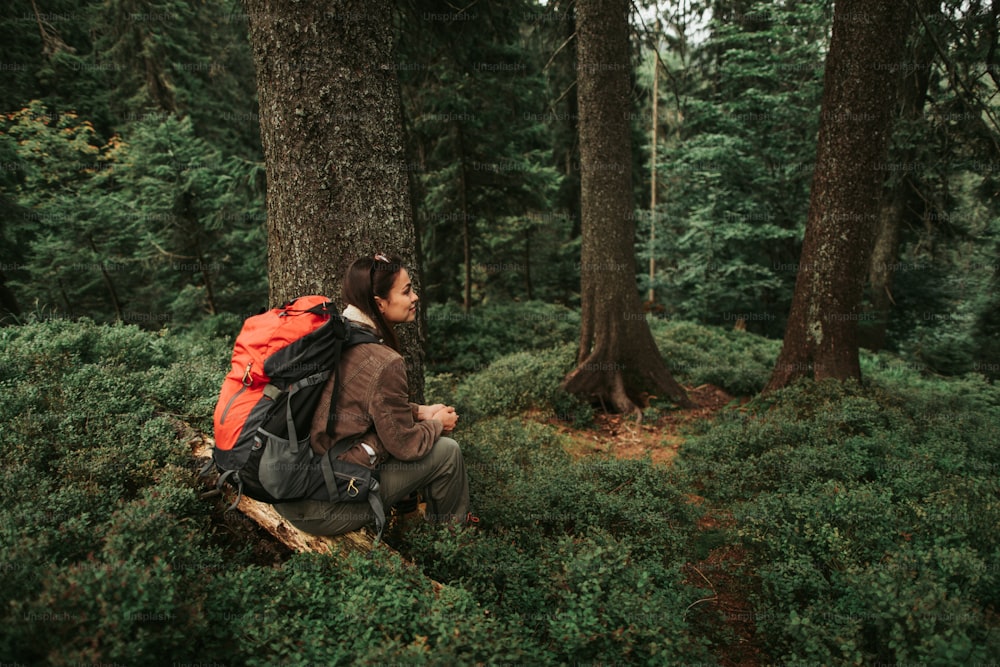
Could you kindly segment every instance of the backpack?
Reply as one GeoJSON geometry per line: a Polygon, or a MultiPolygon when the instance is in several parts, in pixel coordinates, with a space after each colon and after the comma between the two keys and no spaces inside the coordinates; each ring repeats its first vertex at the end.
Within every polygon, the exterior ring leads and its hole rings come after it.
{"type": "Polygon", "coordinates": [[[360,441],[354,438],[339,442],[322,456],[314,453],[310,445],[311,424],[322,390],[332,372],[335,376],[330,412],[334,412],[341,382],[337,369],[344,348],[359,344],[383,342],[375,334],[344,319],[325,296],[304,296],[246,320],[235,342],[231,369],[224,380],[214,414],[215,444],[212,463],[220,472],[215,494],[226,482],[237,488],[237,496],[230,509],[236,507],[242,495],[271,504],[309,499],[315,500],[353,502],[368,501],[375,514],[379,537],[384,526],[384,511],[378,492],[378,477],[374,470],[336,458],[360,441]]]}

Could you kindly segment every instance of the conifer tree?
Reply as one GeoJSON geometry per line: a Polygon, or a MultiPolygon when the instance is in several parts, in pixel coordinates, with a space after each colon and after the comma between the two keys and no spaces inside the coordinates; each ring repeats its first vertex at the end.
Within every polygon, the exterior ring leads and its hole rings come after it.
{"type": "Polygon", "coordinates": [[[629,3],[625,0],[578,0],[577,9],[578,96],[580,112],[581,204],[583,241],[581,257],[581,333],[576,366],[562,382],[568,392],[607,401],[622,413],[637,413],[649,394],[664,392],[673,402],[686,407],[693,405],[683,388],[674,380],[657,349],[641,307],[635,281],[634,229],[631,178],[632,164],[629,119],[621,110],[629,108],[629,3]]]}
{"type": "Polygon", "coordinates": [[[900,62],[910,23],[907,6],[892,0],[841,0],[835,4],[833,33],[827,57],[816,169],[812,190],[808,224],[798,269],[796,288],[782,349],[766,390],[782,388],[800,377],[848,379],[860,377],[857,330],[859,309],[871,251],[884,172],[877,167],[885,160],[895,112],[896,78],[894,65],[900,62]]]}
{"type": "MultiPolygon", "coordinates": [[[[271,304],[278,304],[303,294],[320,293],[339,300],[341,279],[353,258],[377,253],[399,254],[415,274],[417,253],[403,144],[399,86],[393,38],[392,7],[387,1],[350,0],[332,8],[321,0],[246,0],[248,21],[257,75],[261,135],[267,171],[268,267],[271,304]]],[[[410,360],[411,391],[422,395],[422,369],[415,331],[403,340],[410,360]]]]}

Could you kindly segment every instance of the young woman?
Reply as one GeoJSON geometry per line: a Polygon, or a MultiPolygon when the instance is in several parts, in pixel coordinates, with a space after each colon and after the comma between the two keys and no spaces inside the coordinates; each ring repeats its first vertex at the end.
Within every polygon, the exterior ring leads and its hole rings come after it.
{"type": "MultiPolygon", "coordinates": [[[[459,418],[453,407],[442,405],[417,405],[408,401],[406,367],[393,326],[414,320],[418,298],[400,258],[377,255],[356,260],[345,275],[343,286],[344,315],[356,325],[374,330],[384,344],[360,344],[344,349],[340,366],[341,383],[336,406],[331,406],[332,380],[325,386],[311,428],[311,447],[320,455],[348,437],[359,441],[339,458],[378,469],[382,502],[386,509],[420,488],[426,503],[426,519],[433,522],[466,522],[469,510],[469,492],[464,462],[457,442],[442,435],[453,431],[459,418]],[[327,433],[328,418],[333,416],[333,437],[327,433]]],[[[308,500],[274,505],[277,511],[296,527],[311,534],[334,535],[355,530],[375,520],[368,503],[336,503],[308,500]]]]}

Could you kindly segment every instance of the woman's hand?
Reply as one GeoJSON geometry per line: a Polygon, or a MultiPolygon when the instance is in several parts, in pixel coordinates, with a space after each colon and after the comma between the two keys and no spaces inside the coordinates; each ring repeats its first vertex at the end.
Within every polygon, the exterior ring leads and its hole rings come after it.
{"type": "Polygon", "coordinates": [[[422,405],[418,406],[416,420],[421,421],[432,419],[434,414],[446,407],[444,404],[435,404],[433,405],[422,405]]]}
{"type": "Polygon", "coordinates": [[[435,419],[441,421],[444,427],[444,432],[447,433],[451,432],[457,424],[458,416],[454,408],[449,406],[441,406],[441,408],[431,416],[431,419],[435,419]]]}

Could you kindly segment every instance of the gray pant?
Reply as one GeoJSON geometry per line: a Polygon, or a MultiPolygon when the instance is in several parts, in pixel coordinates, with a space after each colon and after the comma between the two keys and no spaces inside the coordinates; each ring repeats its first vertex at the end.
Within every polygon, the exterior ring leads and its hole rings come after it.
{"type": "MultiPolygon", "coordinates": [[[[426,503],[426,518],[432,522],[465,522],[469,509],[469,489],[464,462],[458,443],[451,438],[441,437],[434,444],[431,450],[424,458],[414,461],[401,461],[390,459],[378,467],[380,482],[380,495],[387,512],[388,508],[415,490],[422,489],[426,503]]],[[[273,505],[278,513],[298,529],[314,535],[336,535],[356,530],[374,521],[375,517],[368,503],[333,503],[324,501],[306,500],[273,505]]]]}

